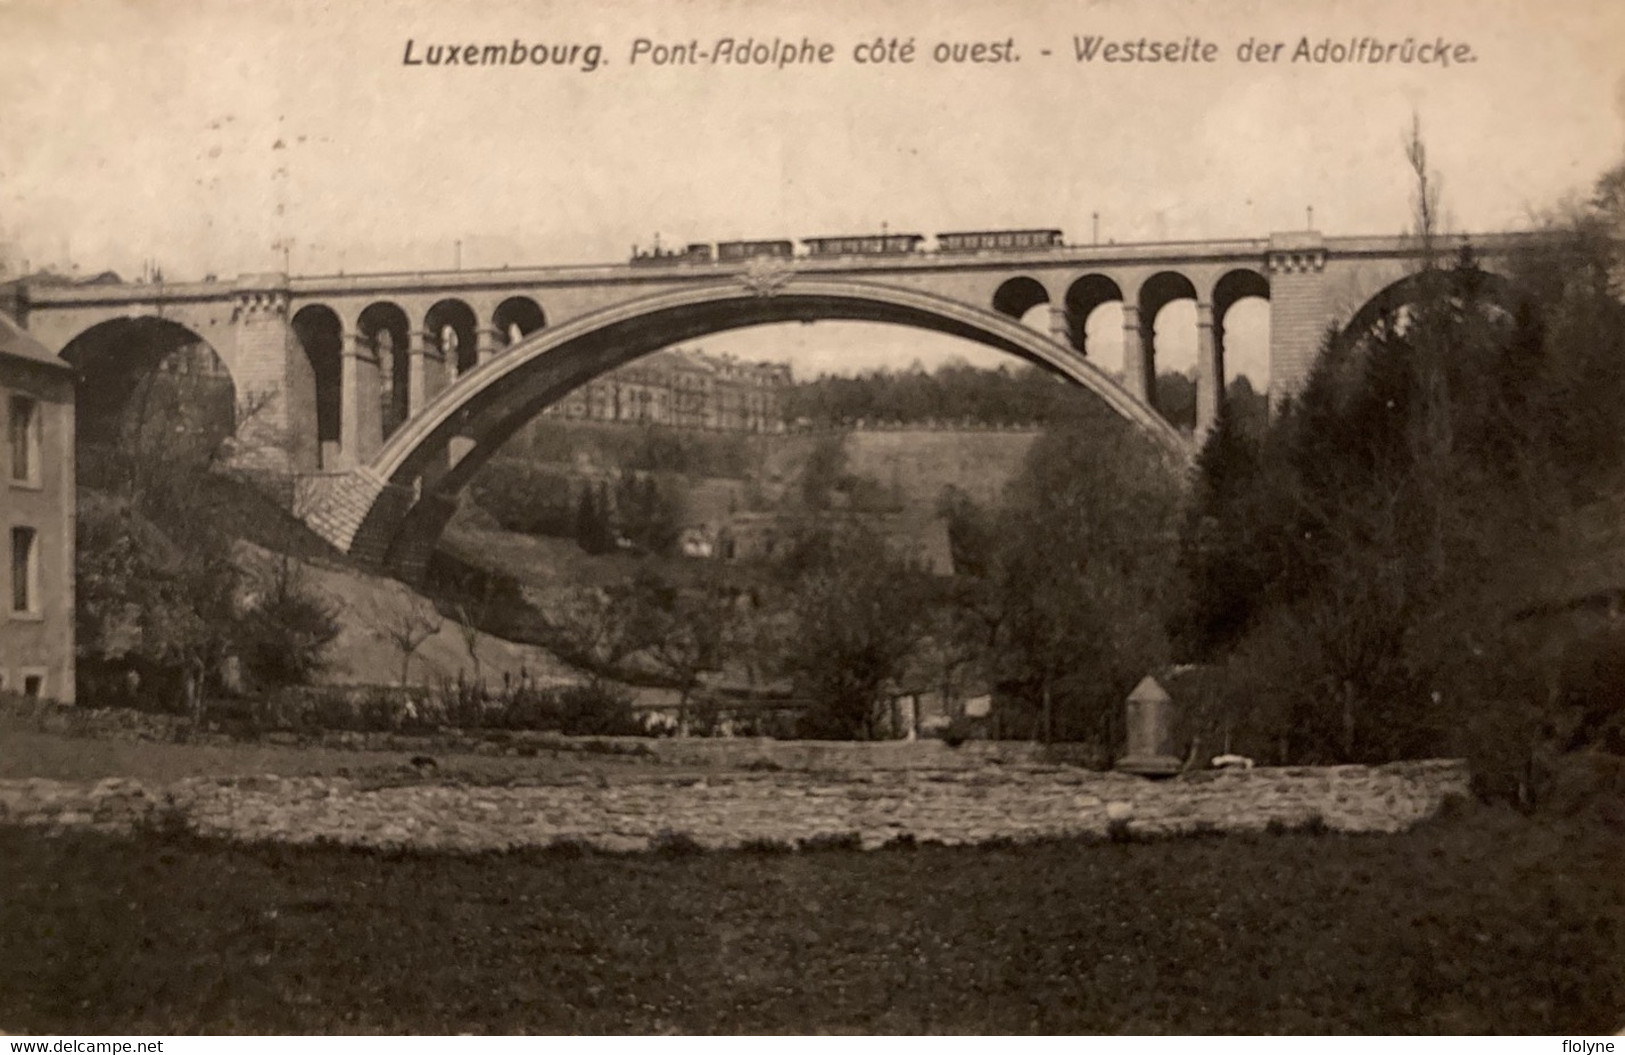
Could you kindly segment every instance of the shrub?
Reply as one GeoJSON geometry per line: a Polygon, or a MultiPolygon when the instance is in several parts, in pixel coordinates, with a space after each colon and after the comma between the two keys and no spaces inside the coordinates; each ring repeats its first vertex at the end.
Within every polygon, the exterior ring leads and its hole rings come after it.
{"type": "Polygon", "coordinates": [[[707,852],[705,847],[689,834],[671,830],[663,830],[650,840],[649,849],[651,853],[664,857],[681,857],[701,855],[707,852]]]}
{"type": "Polygon", "coordinates": [[[184,808],[166,797],[165,801],[155,807],[139,819],[133,827],[136,834],[148,836],[161,842],[170,843],[189,841],[197,837],[196,827],[184,808]]]}
{"type": "Polygon", "coordinates": [[[941,738],[949,748],[958,748],[975,736],[975,727],[971,720],[961,716],[955,716],[941,734],[941,738]]]}
{"type": "Polygon", "coordinates": [[[861,835],[854,831],[840,833],[825,833],[802,838],[797,843],[798,849],[804,852],[847,851],[855,851],[863,849],[861,835]]]}
{"type": "Polygon", "coordinates": [[[754,837],[741,843],[739,849],[741,853],[767,855],[791,853],[793,848],[790,844],[782,840],[763,837],[754,837]]]}
{"type": "Polygon", "coordinates": [[[1322,814],[1315,812],[1306,817],[1295,826],[1295,831],[1301,834],[1312,835],[1325,835],[1331,831],[1322,814]]]}
{"type": "Polygon", "coordinates": [[[244,672],[254,684],[265,689],[308,683],[325,663],[325,651],[338,636],[340,628],[332,608],[308,589],[298,566],[291,558],[282,557],[271,564],[256,595],[244,614],[237,645],[244,672]]]}
{"type": "Polygon", "coordinates": [[[512,458],[496,458],[482,468],[470,488],[475,503],[491,515],[503,529],[527,534],[569,537],[575,532],[575,504],[571,479],[566,473],[512,458]]]}
{"type": "MultiPolygon", "coordinates": [[[[1462,752],[1470,762],[1475,793],[1483,800],[1507,802],[1527,812],[1553,805],[1569,811],[1587,794],[1581,774],[1597,771],[1589,756],[1620,759],[1625,752],[1625,632],[1608,625],[1576,635],[1572,614],[1543,629],[1519,627],[1487,646],[1496,661],[1482,661],[1463,679],[1462,752]],[[1552,658],[1540,663],[1542,653],[1552,658]]],[[[1595,782],[1595,791],[1608,794],[1608,780],[1595,782]]]]}
{"type": "Polygon", "coordinates": [[[587,840],[579,836],[561,836],[555,837],[543,847],[543,853],[569,858],[577,858],[585,856],[593,852],[593,847],[587,840]]]}
{"type": "Polygon", "coordinates": [[[1316,836],[1328,834],[1331,830],[1319,812],[1314,812],[1296,821],[1290,822],[1277,818],[1272,818],[1265,827],[1266,833],[1275,836],[1295,834],[1316,836]]]}

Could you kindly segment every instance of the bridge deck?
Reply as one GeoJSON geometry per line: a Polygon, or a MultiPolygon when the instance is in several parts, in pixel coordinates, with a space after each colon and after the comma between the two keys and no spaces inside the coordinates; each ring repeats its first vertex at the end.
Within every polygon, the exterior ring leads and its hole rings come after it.
{"type": "MultiPolygon", "coordinates": [[[[589,284],[630,284],[711,279],[739,274],[747,264],[740,262],[634,264],[624,263],[554,265],[453,270],[424,270],[324,275],[247,274],[234,280],[175,283],[112,283],[89,285],[25,282],[31,308],[131,303],[205,301],[231,298],[238,290],[283,290],[300,297],[430,289],[518,289],[589,284]]],[[[1269,251],[1315,249],[1339,256],[1408,256],[1420,252],[1415,238],[1403,235],[1318,236],[1315,232],[1288,232],[1260,238],[1147,242],[965,252],[928,252],[880,256],[794,257],[790,264],[799,273],[872,275],[1039,267],[1100,267],[1227,262],[1262,264],[1269,251]]],[[[1536,232],[1446,235],[1440,241],[1448,248],[1467,242],[1490,254],[1541,236],[1536,232]]]]}

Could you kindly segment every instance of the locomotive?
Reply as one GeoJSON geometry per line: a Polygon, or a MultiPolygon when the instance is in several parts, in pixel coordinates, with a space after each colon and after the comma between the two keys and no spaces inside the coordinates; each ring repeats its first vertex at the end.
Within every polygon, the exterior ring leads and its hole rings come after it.
{"type": "Polygon", "coordinates": [[[713,261],[712,246],[708,243],[691,243],[681,250],[675,249],[662,249],[657,243],[652,249],[645,251],[634,246],[630,263],[635,266],[698,264],[709,264],[713,261]]]}

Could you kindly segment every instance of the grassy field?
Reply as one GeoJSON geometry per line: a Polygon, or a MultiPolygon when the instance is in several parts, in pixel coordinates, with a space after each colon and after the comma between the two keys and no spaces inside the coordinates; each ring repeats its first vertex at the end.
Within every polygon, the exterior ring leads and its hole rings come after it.
{"type": "Polygon", "coordinates": [[[1590,821],[1542,822],[1481,808],[1400,836],[1260,835],[1128,844],[1060,842],[1011,847],[616,857],[558,851],[506,856],[381,855],[329,848],[241,847],[149,833],[127,838],[0,829],[0,1030],[16,1033],[327,1032],[917,1032],[1612,1032],[1625,1026],[1625,897],[1618,834],[1590,821]]]}
{"type": "MultiPolygon", "coordinates": [[[[284,776],[349,776],[361,778],[410,773],[415,752],[349,750],[316,746],[242,742],[199,744],[78,737],[38,731],[28,721],[0,715],[0,780],[38,778],[89,782],[109,777],[130,777],[156,786],[191,777],[271,775],[284,776]]],[[[612,783],[647,779],[652,770],[665,777],[690,774],[689,768],[660,765],[635,756],[574,751],[544,751],[534,757],[490,756],[465,753],[437,753],[433,779],[495,784],[514,779],[568,780],[589,775],[612,783]]]]}

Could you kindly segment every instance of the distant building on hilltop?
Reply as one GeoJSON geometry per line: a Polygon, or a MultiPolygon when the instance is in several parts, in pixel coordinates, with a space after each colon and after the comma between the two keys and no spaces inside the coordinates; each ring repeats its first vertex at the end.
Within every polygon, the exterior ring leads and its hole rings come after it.
{"type": "Polygon", "coordinates": [[[577,420],[745,432],[777,432],[783,430],[783,393],[793,382],[789,364],[740,360],[730,355],[713,356],[698,349],[673,348],[657,352],[618,368],[577,389],[543,412],[549,417],[577,420]]]}
{"type": "Polygon", "coordinates": [[[74,594],[75,488],[74,371],[4,315],[0,314],[0,489],[0,543],[4,564],[0,566],[0,691],[71,702],[75,697],[74,594]]]}

